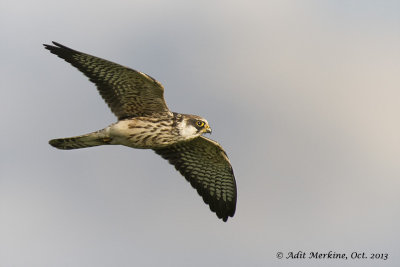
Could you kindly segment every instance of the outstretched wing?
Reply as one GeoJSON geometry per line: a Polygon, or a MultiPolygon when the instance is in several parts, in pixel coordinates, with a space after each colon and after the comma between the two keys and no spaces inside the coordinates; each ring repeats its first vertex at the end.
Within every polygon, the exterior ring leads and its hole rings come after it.
{"type": "Polygon", "coordinates": [[[112,62],[74,50],[55,42],[52,43],[56,46],[44,44],[45,48],[54,54],[68,62],[78,69],[94,83],[95,83],[101,95],[115,115],[120,119],[129,117],[144,116],[154,113],[158,113],[169,112],[163,96],[164,89],[162,85],[153,78],[145,74],[112,62]]]}
{"type": "Polygon", "coordinates": [[[204,202],[209,205],[211,210],[217,214],[218,218],[222,219],[227,222],[228,216],[233,217],[235,212],[236,206],[237,192],[235,179],[232,167],[226,154],[222,148],[217,142],[202,136],[187,142],[183,142],[161,149],[155,149],[155,152],[160,155],[174,165],[177,170],[187,179],[203,198],[204,202]]]}

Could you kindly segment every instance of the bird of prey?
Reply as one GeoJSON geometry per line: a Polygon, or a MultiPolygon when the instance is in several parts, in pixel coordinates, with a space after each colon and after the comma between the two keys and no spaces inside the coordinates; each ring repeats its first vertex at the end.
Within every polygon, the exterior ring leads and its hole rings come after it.
{"type": "Polygon", "coordinates": [[[43,44],[47,50],[68,62],[79,70],[95,84],[99,92],[111,110],[118,118],[117,122],[112,124],[105,128],[91,133],[73,137],[49,140],[49,144],[59,149],[74,149],[104,145],[122,145],[134,148],[151,149],[168,161],[186,178],[202,197],[204,201],[219,218],[226,222],[228,218],[234,216],[236,206],[237,192],[235,179],[232,167],[226,153],[218,143],[201,135],[205,133],[211,133],[211,129],[206,119],[199,116],[171,112],[167,106],[163,96],[164,88],[158,81],[148,75],[121,65],[84,53],[69,48],[54,41],[53,45],[43,44]]]}

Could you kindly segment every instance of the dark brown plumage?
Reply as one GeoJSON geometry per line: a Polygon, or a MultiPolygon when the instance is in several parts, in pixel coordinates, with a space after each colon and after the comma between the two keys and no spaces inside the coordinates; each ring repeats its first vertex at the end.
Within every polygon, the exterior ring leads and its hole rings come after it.
{"type": "Polygon", "coordinates": [[[203,133],[210,133],[211,129],[205,119],[195,115],[172,113],[168,108],[163,97],[164,87],[153,78],[145,74],[106,60],[71,49],[53,41],[53,45],[44,45],[50,52],[67,61],[77,68],[93,82],[95,83],[101,95],[114,114],[118,117],[118,121],[103,129],[92,133],[68,138],[50,139],[49,144],[60,149],[74,149],[102,145],[123,145],[135,148],[145,148],[152,149],[158,154],[169,161],[191,184],[203,198],[204,201],[217,216],[224,221],[235,215],[237,192],[235,178],[228,158],[224,150],[217,142],[202,136],[203,133]]]}
{"type": "Polygon", "coordinates": [[[211,210],[217,214],[217,216],[227,222],[228,217],[234,215],[236,206],[236,185],[232,168],[228,160],[225,152],[219,144],[211,140],[201,136],[190,141],[181,143],[164,148],[153,150],[158,154],[169,161],[191,184],[203,198],[204,202],[209,205],[211,210]]]}
{"type": "Polygon", "coordinates": [[[44,47],[54,54],[68,62],[77,68],[97,86],[99,92],[110,108],[113,113],[117,116],[119,120],[130,117],[150,115],[154,113],[170,112],[163,97],[164,89],[162,85],[153,78],[145,74],[109,61],[96,57],[71,49],[56,42],[52,42],[55,46],[45,44],[44,47]]]}

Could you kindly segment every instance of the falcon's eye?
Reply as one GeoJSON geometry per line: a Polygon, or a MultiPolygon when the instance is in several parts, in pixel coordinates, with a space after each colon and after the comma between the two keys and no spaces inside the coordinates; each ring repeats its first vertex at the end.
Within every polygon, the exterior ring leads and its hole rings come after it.
{"type": "Polygon", "coordinates": [[[203,127],[205,124],[203,121],[199,120],[196,122],[196,123],[198,127],[203,127]]]}

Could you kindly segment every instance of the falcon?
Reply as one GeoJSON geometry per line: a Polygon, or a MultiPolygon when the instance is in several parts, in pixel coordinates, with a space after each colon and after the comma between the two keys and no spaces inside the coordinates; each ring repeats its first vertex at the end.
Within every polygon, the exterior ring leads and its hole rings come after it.
{"type": "Polygon", "coordinates": [[[52,53],[63,59],[78,69],[95,84],[100,94],[119,120],[105,128],[94,132],[74,137],[54,139],[49,141],[50,145],[59,149],[69,150],[104,145],[121,145],[141,149],[152,149],[176,168],[197,191],[204,201],[217,216],[225,222],[235,214],[237,195],[236,183],[232,167],[226,153],[218,143],[201,135],[212,132],[207,120],[199,116],[172,112],[168,108],[164,99],[164,89],[161,83],[148,75],[112,62],[74,50],[56,42],[52,45],[44,44],[44,47],[52,53]]]}

